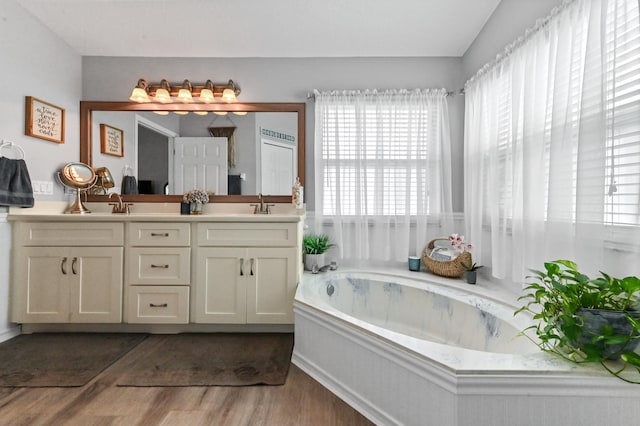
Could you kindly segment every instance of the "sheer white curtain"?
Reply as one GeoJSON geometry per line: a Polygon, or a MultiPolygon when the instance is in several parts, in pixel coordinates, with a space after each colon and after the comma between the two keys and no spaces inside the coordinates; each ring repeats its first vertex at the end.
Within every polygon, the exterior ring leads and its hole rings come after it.
{"type": "Polygon", "coordinates": [[[451,214],[451,171],[449,121],[445,89],[432,90],[366,91],[315,92],[315,201],[316,229],[324,229],[336,243],[340,259],[348,263],[371,262],[406,262],[409,255],[419,255],[426,244],[430,229],[449,219],[451,214]]]}
{"type": "Polygon", "coordinates": [[[562,258],[575,260],[587,271],[607,270],[614,275],[637,274],[640,227],[640,25],[637,0],[576,0],[565,3],[523,37],[515,42],[493,63],[486,66],[465,84],[465,216],[467,238],[475,243],[474,254],[478,260],[490,266],[494,277],[522,282],[529,268],[541,268],[544,261],[562,258]]]}

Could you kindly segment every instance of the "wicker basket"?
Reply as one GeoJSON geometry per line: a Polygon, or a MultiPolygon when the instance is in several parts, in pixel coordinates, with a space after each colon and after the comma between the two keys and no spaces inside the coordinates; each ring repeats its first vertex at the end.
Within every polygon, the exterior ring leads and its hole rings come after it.
{"type": "Polygon", "coordinates": [[[472,265],[472,260],[471,253],[465,251],[452,260],[446,261],[436,260],[429,257],[428,255],[433,249],[435,247],[434,242],[440,240],[450,240],[447,238],[436,238],[428,243],[423,252],[422,258],[423,262],[432,273],[441,276],[453,278],[459,278],[463,276],[466,269],[462,264],[463,263],[467,265],[472,265]]]}

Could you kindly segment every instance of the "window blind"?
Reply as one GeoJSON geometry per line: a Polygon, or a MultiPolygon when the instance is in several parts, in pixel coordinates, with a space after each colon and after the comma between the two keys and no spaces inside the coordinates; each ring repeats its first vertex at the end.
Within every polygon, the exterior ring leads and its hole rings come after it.
{"type": "Polygon", "coordinates": [[[638,2],[625,0],[617,0],[608,2],[606,21],[605,68],[607,135],[606,139],[607,151],[607,167],[605,187],[605,223],[616,225],[640,225],[640,20],[638,2]]]}

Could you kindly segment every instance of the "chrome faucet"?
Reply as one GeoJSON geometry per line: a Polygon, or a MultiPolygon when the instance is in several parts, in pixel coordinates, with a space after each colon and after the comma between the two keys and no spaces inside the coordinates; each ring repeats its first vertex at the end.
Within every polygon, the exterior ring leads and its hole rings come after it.
{"type": "Polygon", "coordinates": [[[125,203],[119,193],[110,193],[109,198],[110,198],[115,195],[117,197],[118,201],[117,203],[110,203],[108,204],[113,206],[112,213],[123,214],[129,214],[130,212],[130,207],[133,203],[125,203]]]}
{"type": "Polygon", "coordinates": [[[249,205],[254,206],[254,214],[271,214],[271,210],[270,207],[275,205],[266,203],[264,197],[262,193],[258,193],[258,198],[259,204],[251,204],[249,205]]]}

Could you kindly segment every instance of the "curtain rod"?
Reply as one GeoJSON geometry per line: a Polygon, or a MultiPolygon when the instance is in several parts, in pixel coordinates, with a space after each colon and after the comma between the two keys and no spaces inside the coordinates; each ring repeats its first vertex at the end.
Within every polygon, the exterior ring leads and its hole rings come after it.
{"type": "Polygon", "coordinates": [[[465,83],[465,87],[469,84],[480,78],[501,64],[502,62],[511,57],[512,53],[520,48],[541,31],[545,29],[556,17],[566,10],[572,5],[578,1],[576,0],[563,0],[561,4],[553,8],[548,16],[536,20],[535,25],[531,28],[526,29],[525,33],[509,44],[500,52],[496,56],[493,60],[484,65],[471,77],[465,83]]]}
{"type": "MultiPolygon", "coordinates": [[[[452,96],[457,95],[461,96],[465,94],[465,88],[455,90],[451,91],[447,91],[446,94],[448,96],[452,96]]],[[[306,100],[315,99],[315,93],[312,91],[307,93],[307,98],[306,96],[306,100]]]]}

